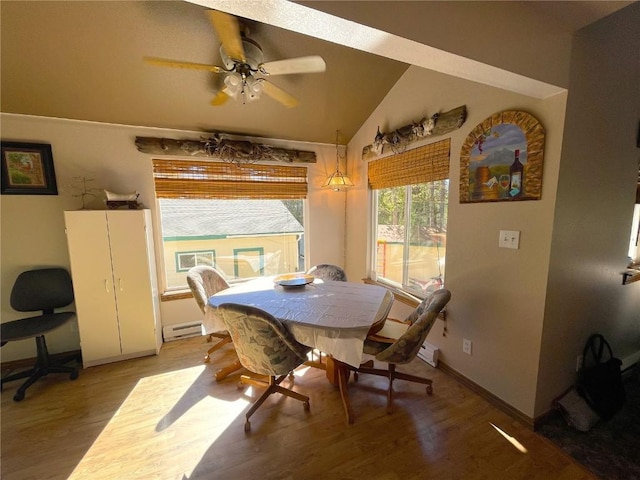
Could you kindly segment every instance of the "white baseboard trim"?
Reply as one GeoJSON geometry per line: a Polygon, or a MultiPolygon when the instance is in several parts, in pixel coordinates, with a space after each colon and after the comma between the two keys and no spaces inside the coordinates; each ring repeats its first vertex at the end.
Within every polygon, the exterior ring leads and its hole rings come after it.
{"type": "Polygon", "coordinates": [[[621,358],[622,361],[621,370],[624,371],[632,367],[637,363],[640,362],[640,351],[637,352],[622,359],[621,358]]]}

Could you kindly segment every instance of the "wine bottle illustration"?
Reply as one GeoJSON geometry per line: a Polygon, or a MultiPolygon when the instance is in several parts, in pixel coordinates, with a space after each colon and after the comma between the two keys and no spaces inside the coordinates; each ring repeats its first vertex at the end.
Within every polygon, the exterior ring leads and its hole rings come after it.
{"type": "Polygon", "coordinates": [[[518,148],[514,153],[514,161],[510,167],[509,172],[510,172],[510,176],[509,195],[513,198],[517,198],[521,197],[523,193],[524,169],[523,164],[519,160],[519,155],[520,151],[518,148]]]}

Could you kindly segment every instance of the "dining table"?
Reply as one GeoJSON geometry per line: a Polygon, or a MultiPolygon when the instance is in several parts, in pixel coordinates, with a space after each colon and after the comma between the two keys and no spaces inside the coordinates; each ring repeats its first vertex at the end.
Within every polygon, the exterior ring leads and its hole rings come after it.
{"type": "MultiPolygon", "coordinates": [[[[258,278],[236,284],[209,297],[208,306],[214,308],[224,303],[233,303],[258,307],[280,320],[298,342],[325,354],[326,362],[320,365],[311,363],[326,369],[327,379],[339,388],[348,424],[354,422],[354,413],[351,405],[347,384],[351,371],[359,367],[363,358],[363,347],[365,338],[382,327],[395,299],[390,291],[380,286],[361,283],[323,280],[299,274],[285,277],[305,279],[297,282],[278,282],[282,276],[258,278]]],[[[220,318],[219,330],[227,330],[220,318]]]]}

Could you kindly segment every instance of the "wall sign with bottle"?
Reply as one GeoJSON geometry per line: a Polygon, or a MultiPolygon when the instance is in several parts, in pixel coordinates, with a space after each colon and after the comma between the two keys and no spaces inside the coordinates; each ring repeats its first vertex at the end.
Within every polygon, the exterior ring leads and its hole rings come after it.
{"type": "Polygon", "coordinates": [[[500,112],[489,117],[473,129],[465,141],[461,150],[460,203],[496,201],[537,200],[541,197],[544,138],[544,129],[536,118],[525,112],[512,110],[500,112]]]}

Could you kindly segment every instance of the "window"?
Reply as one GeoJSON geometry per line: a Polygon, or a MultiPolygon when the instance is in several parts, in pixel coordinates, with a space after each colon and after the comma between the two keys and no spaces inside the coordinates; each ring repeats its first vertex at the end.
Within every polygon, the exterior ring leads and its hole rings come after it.
{"type": "Polygon", "coordinates": [[[629,246],[628,256],[631,264],[640,263],[640,246],[639,248],[640,240],[640,203],[637,203],[634,208],[634,213],[632,221],[631,236],[629,246]]]}
{"type": "MultiPolygon", "coordinates": [[[[630,239],[628,256],[631,264],[640,264],[640,163],[639,161],[638,170],[636,196],[636,203],[634,208],[634,212],[632,220],[631,234],[630,239]]],[[[638,141],[640,142],[640,131],[638,141]]]]}
{"type": "Polygon", "coordinates": [[[229,282],[261,276],[304,270],[303,253],[299,250],[304,231],[304,199],[306,195],[306,167],[254,165],[232,165],[207,161],[154,160],[154,176],[162,229],[166,290],[186,288],[186,272],[191,266],[209,264],[221,270],[229,282]]]}
{"type": "Polygon", "coordinates": [[[177,271],[187,271],[191,268],[200,265],[207,265],[211,266],[215,265],[215,251],[199,251],[197,252],[176,252],[176,267],[177,271]]]}
{"type": "Polygon", "coordinates": [[[234,273],[237,278],[249,278],[264,275],[264,248],[260,247],[258,248],[244,248],[234,249],[233,253],[234,257],[234,273]]]}
{"type": "Polygon", "coordinates": [[[443,286],[446,248],[449,180],[448,176],[449,154],[449,141],[445,140],[369,163],[369,182],[373,191],[373,220],[374,228],[373,269],[379,281],[390,284],[421,297],[443,286]]]}

